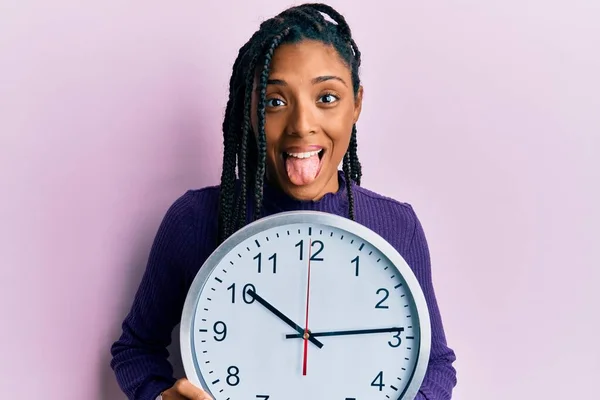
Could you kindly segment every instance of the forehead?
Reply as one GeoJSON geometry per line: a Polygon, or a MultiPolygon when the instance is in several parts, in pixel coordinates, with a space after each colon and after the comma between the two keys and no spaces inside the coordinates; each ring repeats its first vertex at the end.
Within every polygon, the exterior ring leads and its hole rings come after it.
{"type": "Polygon", "coordinates": [[[284,76],[297,76],[306,77],[311,79],[318,76],[330,75],[334,74],[350,77],[350,70],[342,60],[334,47],[318,41],[308,40],[304,40],[297,43],[286,43],[279,46],[274,52],[270,68],[272,77],[279,76],[287,80],[284,76]]]}

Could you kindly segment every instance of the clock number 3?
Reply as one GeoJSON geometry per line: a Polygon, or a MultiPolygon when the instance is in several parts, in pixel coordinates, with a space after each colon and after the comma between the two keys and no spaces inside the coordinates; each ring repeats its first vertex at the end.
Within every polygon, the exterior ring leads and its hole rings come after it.
{"type": "Polygon", "coordinates": [[[399,347],[401,345],[402,341],[402,340],[400,337],[401,332],[405,329],[403,328],[399,328],[399,329],[393,337],[395,339],[397,339],[394,342],[390,341],[388,341],[389,346],[395,348],[399,347]]]}
{"type": "MultiPolygon", "coordinates": [[[[324,246],[323,242],[319,240],[316,240],[311,243],[311,250],[312,255],[310,257],[310,261],[323,261],[323,258],[317,256],[323,251],[324,247],[324,246]],[[313,249],[316,245],[317,249],[313,249]]],[[[304,240],[300,240],[295,246],[295,247],[299,247],[299,260],[301,261],[303,260],[304,246],[304,240]]]]}

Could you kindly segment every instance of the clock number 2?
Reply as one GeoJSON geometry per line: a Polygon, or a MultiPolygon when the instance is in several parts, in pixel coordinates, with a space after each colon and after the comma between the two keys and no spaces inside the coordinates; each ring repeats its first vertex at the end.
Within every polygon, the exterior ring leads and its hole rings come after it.
{"type": "Polygon", "coordinates": [[[389,296],[389,292],[388,290],[384,288],[381,288],[377,290],[376,294],[378,294],[381,292],[385,293],[384,294],[383,297],[375,306],[375,308],[382,309],[387,309],[390,307],[389,306],[383,304],[387,299],[389,296]]]}
{"type": "MultiPolygon", "coordinates": [[[[311,247],[319,246],[317,250],[312,250],[312,254],[310,258],[310,261],[323,261],[323,258],[317,256],[323,251],[324,247],[324,246],[323,242],[319,240],[316,240],[312,242],[311,247]]],[[[303,257],[304,249],[303,251],[304,244],[304,240],[300,240],[295,246],[295,247],[299,247],[299,260],[303,261],[303,257]]]]}
{"type": "MultiPolygon", "coordinates": [[[[276,272],[277,260],[277,255],[275,252],[273,255],[268,258],[268,260],[272,261],[272,266],[273,274],[277,273],[276,272]]],[[[252,259],[257,260],[258,268],[258,273],[262,273],[262,253],[259,253],[252,259]]]]}

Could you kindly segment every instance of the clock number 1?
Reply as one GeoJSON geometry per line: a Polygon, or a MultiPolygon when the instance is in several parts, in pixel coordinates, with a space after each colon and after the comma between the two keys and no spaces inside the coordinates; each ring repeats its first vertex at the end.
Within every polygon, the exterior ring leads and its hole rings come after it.
{"type": "MultiPolygon", "coordinates": [[[[317,250],[313,250],[310,259],[310,261],[323,261],[323,258],[317,256],[323,251],[324,247],[324,246],[323,242],[319,240],[316,240],[312,242],[311,247],[319,246],[317,250]]],[[[301,261],[303,260],[303,256],[304,250],[303,251],[304,240],[300,240],[295,246],[295,247],[299,247],[299,260],[301,261]]]]}
{"type": "MultiPolygon", "coordinates": [[[[262,273],[262,253],[259,253],[252,259],[257,260],[258,268],[258,273],[262,273]]],[[[268,260],[272,260],[273,270],[273,274],[277,273],[276,272],[277,258],[277,254],[275,253],[270,257],[269,256],[268,260]]]]}
{"type": "Polygon", "coordinates": [[[352,261],[350,262],[355,264],[355,276],[358,277],[359,275],[359,256],[356,256],[355,258],[351,260],[352,261]]]}

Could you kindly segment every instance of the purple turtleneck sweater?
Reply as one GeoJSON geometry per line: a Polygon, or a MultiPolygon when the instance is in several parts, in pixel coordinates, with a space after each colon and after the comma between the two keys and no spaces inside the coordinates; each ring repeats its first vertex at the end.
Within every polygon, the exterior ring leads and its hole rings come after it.
{"type": "MultiPolygon", "coordinates": [[[[130,400],[153,400],[162,392],[174,384],[173,370],[167,358],[173,328],[179,323],[184,302],[189,288],[200,267],[217,246],[217,230],[219,187],[214,186],[188,191],[175,201],[165,215],[152,246],[147,266],[130,311],[123,323],[121,336],[111,347],[112,358],[111,364],[120,387],[130,400]]],[[[376,232],[391,244],[404,258],[415,274],[425,295],[430,315],[432,332],[432,344],[429,363],[425,378],[417,396],[416,400],[444,400],[451,399],[452,390],[456,384],[456,372],[452,364],[455,360],[455,353],[447,344],[440,313],[433,288],[428,245],[421,225],[411,206],[372,192],[364,188],[353,185],[355,220],[376,232]]],[[[343,173],[339,172],[340,189],[336,193],[328,194],[318,201],[301,201],[293,199],[267,184],[264,190],[264,216],[283,211],[307,209],[327,212],[348,217],[348,201],[343,173]]]]}

